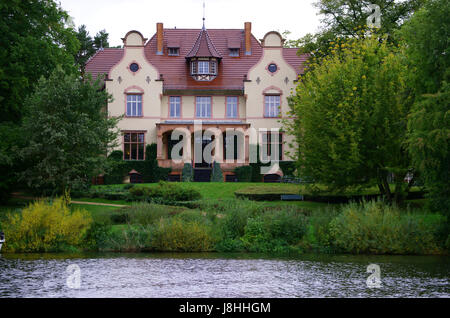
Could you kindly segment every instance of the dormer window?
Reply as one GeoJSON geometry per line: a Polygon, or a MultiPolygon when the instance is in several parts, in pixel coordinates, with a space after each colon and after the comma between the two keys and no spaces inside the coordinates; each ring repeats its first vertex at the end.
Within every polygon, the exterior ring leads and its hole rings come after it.
{"type": "Polygon", "coordinates": [[[214,79],[217,75],[217,60],[213,58],[209,59],[203,58],[205,59],[191,59],[190,63],[191,75],[195,80],[202,81],[210,81],[214,79]]]}
{"type": "Polygon", "coordinates": [[[229,56],[234,57],[239,57],[239,49],[237,48],[230,48],[229,51],[229,56]]]}
{"type": "Polygon", "coordinates": [[[168,55],[171,56],[179,56],[179,48],[175,47],[169,47],[168,50],[168,55]]]}
{"type": "Polygon", "coordinates": [[[204,27],[199,35],[190,52],[186,56],[186,60],[188,64],[192,78],[197,81],[212,81],[217,77],[218,73],[218,65],[222,57],[221,56],[216,49],[214,45],[209,37],[208,33],[204,27]]]}

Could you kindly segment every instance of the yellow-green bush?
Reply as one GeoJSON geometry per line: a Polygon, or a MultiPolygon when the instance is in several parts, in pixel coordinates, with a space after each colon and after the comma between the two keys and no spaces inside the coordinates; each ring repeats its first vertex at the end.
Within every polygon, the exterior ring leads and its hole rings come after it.
{"type": "Polygon", "coordinates": [[[212,251],[215,245],[215,241],[209,231],[208,227],[196,221],[186,222],[176,218],[171,219],[161,219],[157,226],[155,227],[152,239],[152,248],[158,251],[178,251],[189,252],[212,251]]]}
{"type": "Polygon", "coordinates": [[[92,219],[89,213],[85,210],[76,209],[71,212],[69,207],[67,198],[61,197],[52,202],[48,202],[41,200],[30,204],[19,213],[15,214],[9,214],[3,224],[6,239],[5,250],[9,252],[37,252],[60,251],[79,247],[82,243],[87,231],[92,223],[92,219]]]}
{"type": "Polygon", "coordinates": [[[389,205],[382,202],[365,202],[361,204],[352,203],[344,206],[342,213],[333,220],[330,225],[330,232],[335,246],[342,251],[350,253],[385,254],[432,254],[439,252],[435,237],[436,224],[440,224],[442,216],[435,214],[417,214],[406,211],[401,211],[398,207],[389,205]]]}

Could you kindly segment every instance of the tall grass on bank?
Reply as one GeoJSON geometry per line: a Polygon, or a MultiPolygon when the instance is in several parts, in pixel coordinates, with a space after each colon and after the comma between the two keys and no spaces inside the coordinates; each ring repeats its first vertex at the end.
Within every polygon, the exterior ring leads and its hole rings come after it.
{"type": "Polygon", "coordinates": [[[437,214],[426,214],[409,211],[402,211],[396,206],[388,205],[383,202],[370,201],[359,204],[353,203],[344,206],[341,213],[330,222],[330,232],[335,245],[342,252],[358,254],[362,253],[373,254],[433,254],[438,252],[438,247],[436,243],[435,233],[443,217],[437,214]]]}

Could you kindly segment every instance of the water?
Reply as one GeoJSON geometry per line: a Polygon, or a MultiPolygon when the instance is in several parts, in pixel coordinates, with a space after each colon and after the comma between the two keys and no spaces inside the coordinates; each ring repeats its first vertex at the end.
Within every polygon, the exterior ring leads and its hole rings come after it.
{"type": "Polygon", "coordinates": [[[357,256],[335,255],[305,255],[298,258],[271,258],[263,255],[243,254],[145,254],[86,254],[78,255],[56,254],[3,254],[0,259],[0,297],[179,297],[183,298],[212,297],[250,297],[254,298],[281,297],[450,297],[450,256],[357,256]],[[366,282],[370,274],[366,272],[368,264],[376,264],[380,266],[381,288],[368,288],[366,282]],[[74,263],[80,270],[80,285],[78,289],[67,286],[76,287],[75,273],[66,269],[74,263]]]}

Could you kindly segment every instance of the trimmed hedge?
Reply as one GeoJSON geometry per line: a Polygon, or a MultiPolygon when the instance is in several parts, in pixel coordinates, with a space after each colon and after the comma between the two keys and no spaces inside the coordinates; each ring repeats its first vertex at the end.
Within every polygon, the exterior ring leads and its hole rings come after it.
{"type": "Polygon", "coordinates": [[[201,193],[194,189],[181,186],[178,184],[163,182],[162,181],[155,187],[143,187],[135,186],[129,190],[132,197],[132,199],[142,201],[154,202],[158,201],[158,203],[164,201],[163,203],[167,202],[184,201],[191,201],[201,199],[201,193]]]}
{"type": "MultiPolygon", "coordinates": [[[[311,193],[299,187],[287,188],[254,186],[241,189],[235,191],[235,196],[238,198],[244,198],[256,201],[276,201],[281,200],[281,195],[296,194],[303,195],[303,200],[308,201],[331,203],[347,203],[353,201],[373,200],[382,196],[378,193],[350,194],[337,194],[324,192],[316,193],[311,193]]],[[[425,193],[423,190],[412,188],[407,197],[407,200],[423,198],[425,193]]]]}
{"type": "Polygon", "coordinates": [[[128,174],[133,169],[139,172],[142,176],[142,181],[145,183],[150,183],[157,182],[161,180],[167,180],[168,176],[171,171],[171,168],[162,168],[158,166],[156,158],[156,144],[152,144],[146,146],[146,159],[142,161],[129,161],[123,160],[123,152],[118,150],[112,152],[108,157],[112,166],[112,171],[104,176],[104,183],[108,185],[111,184],[119,184],[123,183],[123,180],[128,174]]]}
{"type": "Polygon", "coordinates": [[[223,182],[223,174],[219,163],[215,162],[213,164],[213,169],[211,175],[211,182],[223,182]]]}
{"type": "Polygon", "coordinates": [[[193,180],[193,169],[191,164],[189,163],[185,163],[183,167],[182,174],[182,181],[185,182],[192,182],[193,180]]]}

